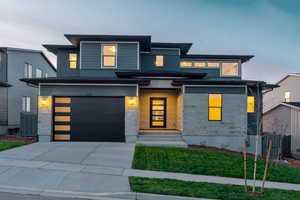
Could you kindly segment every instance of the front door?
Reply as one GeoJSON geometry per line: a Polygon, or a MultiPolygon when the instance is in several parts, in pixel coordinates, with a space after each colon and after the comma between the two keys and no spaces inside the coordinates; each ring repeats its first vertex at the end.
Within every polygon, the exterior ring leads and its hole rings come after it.
{"type": "Polygon", "coordinates": [[[150,127],[153,128],[166,128],[166,98],[161,98],[153,97],[151,98],[150,99],[150,127]]]}

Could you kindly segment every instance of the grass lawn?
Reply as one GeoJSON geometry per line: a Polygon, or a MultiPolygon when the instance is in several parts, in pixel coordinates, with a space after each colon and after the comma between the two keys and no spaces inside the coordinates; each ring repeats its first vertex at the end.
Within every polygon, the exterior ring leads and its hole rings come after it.
{"type": "MultiPolygon", "coordinates": [[[[138,169],[162,171],[186,173],[228,177],[243,178],[243,156],[241,155],[223,152],[201,149],[166,147],[146,147],[138,146],[135,150],[133,165],[133,168],[138,169]]],[[[300,169],[282,164],[272,164],[271,169],[270,167],[267,181],[273,181],[295,183],[300,183],[300,169]]],[[[264,171],[264,160],[260,159],[258,163],[257,175],[258,179],[262,179],[264,171]]],[[[253,158],[248,157],[248,165],[247,163],[248,171],[248,178],[252,178],[253,170],[253,158]]]]}
{"type": "Polygon", "coordinates": [[[221,184],[205,183],[201,183],[181,181],[166,179],[152,179],[144,178],[130,177],[129,179],[132,191],[136,192],[169,195],[196,197],[225,200],[300,200],[300,192],[296,191],[281,190],[273,189],[265,189],[264,194],[258,195],[252,195],[245,193],[243,186],[227,185],[221,184]]]}
{"type": "Polygon", "coordinates": [[[1,151],[17,147],[25,145],[25,144],[24,142],[12,141],[0,141],[0,151],[1,151]]]}

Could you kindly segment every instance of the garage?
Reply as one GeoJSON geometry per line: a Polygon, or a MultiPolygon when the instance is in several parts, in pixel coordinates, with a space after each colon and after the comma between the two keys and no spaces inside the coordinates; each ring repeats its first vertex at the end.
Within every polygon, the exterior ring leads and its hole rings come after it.
{"type": "Polygon", "coordinates": [[[53,141],[87,141],[120,142],[125,142],[125,102],[124,97],[54,97],[53,112],[53,141]]]}

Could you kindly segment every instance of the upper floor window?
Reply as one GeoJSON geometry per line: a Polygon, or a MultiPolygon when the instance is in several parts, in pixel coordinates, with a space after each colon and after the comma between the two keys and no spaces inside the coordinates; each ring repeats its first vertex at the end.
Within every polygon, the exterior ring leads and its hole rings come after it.
{"type": "Polygon", "coordinates": [[[193,63],[189,61],[181,61],[180,64],[181,67],[192,67],[193,65],[193,63]]]}
{"type": "Polygon", "coordinates": [[[77,67],[77,54],[75,53],[70,53],[69,56],[69,68],[72,69],[76,69],[77,67]]]}
{"type": "Polygon", "coordinates": [[[42,70],[38,69],[36,69],[36,78],[42,78],[42,70]]]}
{"type": "Polygon", "coordinates": [[[44,77],[45,75],[45,78],[48,78],[48,73],[45,73],[44,77]]]}
{"type": "Polygon", "coordinates": [[[164,65],[164,57],[160,55],[161,56],[156,56],[155,65],[157,67],[163,67],[164,65]]]}
{"type": "Polygon", "coordinates": [[[27,78],[32,78],[32,65],[27,63],[25,63],[24,73],[24,77],[27,78]]]}
{"type": "Polygon", "coordinates": [[[117,67],[116,59],[117,51],[117,46],[115,45],[110,44],[108,45],[104,44],[106,45],[102,45],[102,63],[101,67],[106,68],[106,67],[109,68],[117,67]]]}
{"type": "Polygon", "coordinates": [[[209,94],[208,98],[208,120],[213,121],[218,121],[222,120],[222,95],[220,94],[209,94]]]}
{"type": "Polygon", "coordinates": [[[286,102],[290,102],[290,92],[285,92],[284,95],[284,101],[286,102]]]}
{"type": "Polygon", "coordinates": [[[22,112],[30,112],[31,106],[30,107],[30,102],[31,98],[29,96],[25,96],[23,97],[22,98],[22,112]]]}
{"type": "Polygon", "coordinates": [[[255,100],[254,96],[248,96],[247,99],[247,112],[250,113],[254,113],[255,111],[255,100]]]}
{"type": "Polygon", "coordinates": [[[220,63],[216,62],[209,62],[208,61],[207,66],[210,67],[218,68],[220,63]]]}
{"type": "Polygon", "coordinates": [[[229,63],[229,62],[227,63],[222,63],[221,75],[224,76],[238,76],[239,74],[239,69],[238,71],[239,63],[235,62],[229,63]]]}

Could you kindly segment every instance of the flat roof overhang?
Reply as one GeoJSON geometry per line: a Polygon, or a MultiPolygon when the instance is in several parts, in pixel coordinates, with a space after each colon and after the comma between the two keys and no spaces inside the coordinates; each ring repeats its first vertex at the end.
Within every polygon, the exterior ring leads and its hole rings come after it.
{"type": "Polygon", "coordinates": [[[256,87],[257,86],[261,87],[264,89],[266,89],[274,87],[274,85],[270,85],[263,81],[247,80],[217,80],[207,79],[201,80],[185,79],[182,79],[178,80],[173,80],[172,85],[176,86],[185,85],[243,85],[256,87]]]}
{"type": "Polygon", "coordinates": [[[11,85],[5,82],[0,82],[0,87],[11,87],[11,85]]]}
{"type": "Polygon", "coordinates": [[[154,70],[152,71],[116,71],[115,73],[119,78],[123,78],[142,77],[174,77],[178,78],[182,77],[183,78],[200,79],[204,78],[207,74],[208,73],[198,73],[182,72],[176,71],[178,72],[170,71],[154,70]]]}
{"type": "Polygon", "coordinates": [[[251,55],[221,55],[203,54],[188,54],[186,55],[181,55],[181,58],[184,59],[213,59],[228,60],[240,60],[242,64],[243,63],[248,61],[255,56],[251,55]]]}
{"type": "Polygon", "coordinates": [[[51,78],[29,78],[31,79],[25,78],[19,80],[21,81],[35,85],[51,83],[56,84],[133,84],[144,85],[148,85],[150,84],[150,80],[138,79],[133,79],[105,78],[100,78],[102,79],[92,77],[88,78],[89,77],[82,77],[62,78],[53,78],[49,77],[51,78]]]}

